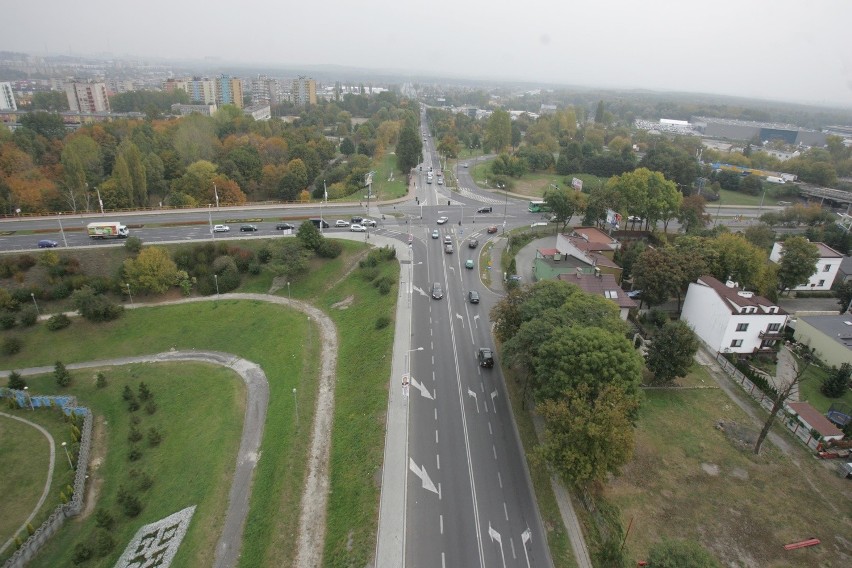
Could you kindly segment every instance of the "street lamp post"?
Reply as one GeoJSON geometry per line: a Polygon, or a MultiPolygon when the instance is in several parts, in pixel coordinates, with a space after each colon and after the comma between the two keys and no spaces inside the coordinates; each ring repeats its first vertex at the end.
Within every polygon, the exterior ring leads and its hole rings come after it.
{"type": "Polygon", "coordinates": [[[215,284],[217,297],[219,297],[218,277],[218,275],[216,274],[214,274],[214,282],[215,284]]]}
{"type": "Polygon", "coordinates": [[[62,213],[63,212],[59,212],[58,215],[58,219],[60,230],[65,248],[68,248],[67,241],[61,219],[62,213]]]}
{"type": "Polygon", "coordinates": [[[133,304],[133,300],[131,292],[130,284],[128,283],[126,283],[126,287],[128,292],[128,294],[130,301],[132,307],[133,304]]]}
{"type": "Polygon", "coordinates": [[[214,185],[214,196],[217,210],[219,210],[219,198],[217,188],[215,182],[214,185]]]}
{"type": "Polygon", "coordinates": [[[34,411],[34,405],[33,405],[31,397],[28,391],[28,386],[24,386],[25,395],[27,399],[32,410],[34,411]]]}
{"type": "Polygon", "coordinates": [[[74,467],[67,448],[67,442],[62,442],[62,446],[66,454],[66,455],[70,467],[73,471],[74,467]]]}
{"type": "Polygon", "coordinates": [[[290,283],[289,281],[285,284],[287,284],[288,294],[288,303],[291,304],[292,302],[291,294],[290,289],[290,283]]]}
{"type": "Polygon", "coordinates": [[[31,297],[34,303],[35,307],[37,311],[37,315],[40,315],[40,311],[36,300],[35,298],[34,293],[31,292],[31,297]]]}
{"type": "Polygon", "coordinates": [[[211,205],[212,204],[208,204],[208,218],[210,230],[213,239],[215,240],[216,235],[213,227],[212,220],[212,214],[210,209],[211,205]]]}
{"type": "Polygon", "coordinates": [[[502,230],[503,228],[503,234],[505,234],[507,211],[508,192],[505,190],[505,186],[502,184],[497,184],[498,188],[504,191],[504,212],[503,225],[502,230]]]}
{"type": "Polygon", "coordinates": [[[762,215],[762,211],[765,197],[767,189],[765,187],[761,198],[759,209],[759,215],[762,215]]]}

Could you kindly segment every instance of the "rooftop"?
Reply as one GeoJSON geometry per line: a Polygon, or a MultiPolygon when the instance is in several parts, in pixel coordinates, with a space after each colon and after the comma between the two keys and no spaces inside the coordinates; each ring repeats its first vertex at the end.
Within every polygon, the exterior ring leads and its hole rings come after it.
{"type": "Polygon", "coordinates": [[[712,289],[724,300],[726,300],[732,313],[740,315],[764,315],[770,313],[766,310],[771,307],[776,308],[772,315],[779,314],[786,315],[786,312],[771,301],[754,293],[740,289],[736,283],[732,282],[730,286],[709,275],[705,275],[698,278],[698,283],[708,286],[712,289]],[[754,307],[759,310],[750,314],[743,314],[741,308],[744,307],[754,307]]]}
{"type": "Polygon", "coordinates": [[[637,306],[636,302],[627,296],[625,292],[620,288],[612,274],[561,274],[556,277],[562,281],[576,285],[586,292],[591,294],[598,295],[613,301],[621,308],[632,308],[637,306]]]}
{"type": "Polygon", "coordinates": [[[839,315],[804,316],[797,319],[804,321],[827,336],[830,337],[848,349],[852,350],[852,314],[847,313],[839,315]]]}
{"type": "Polygon", "coordinates": [[[831,436],[843,436],[843,432],[839,429],[807,402],[791,402],[786,405],[802,418],[801,419],[818,432],[822,437],[831,436]]]}

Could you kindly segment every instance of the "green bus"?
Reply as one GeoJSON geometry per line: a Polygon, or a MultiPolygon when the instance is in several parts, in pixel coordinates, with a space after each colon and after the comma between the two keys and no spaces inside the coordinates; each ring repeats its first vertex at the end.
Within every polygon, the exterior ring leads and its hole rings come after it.
{"type": "Polygon", "coordinates": [[[528,207],[528,211],[532,213],[544,212],[548,212],[551,210],[547,203],[542,200],[530,200],[528,207]]]}

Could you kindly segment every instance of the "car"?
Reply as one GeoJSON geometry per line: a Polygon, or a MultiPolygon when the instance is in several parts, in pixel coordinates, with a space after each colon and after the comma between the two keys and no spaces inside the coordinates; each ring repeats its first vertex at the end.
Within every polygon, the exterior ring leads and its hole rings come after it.
{"type": "Polygon", "coordinates": [[[438,225],[442,225],[447,223],[449,219],[445,216],[444,216],[437,218],[437,223],[438,225]]]}
{"type": "Polygon", "coordinates": [[[227,225],[223,225],[219,224],[221,225],[214,225],[213,229],[211,230],[215,233],[216,232],[229,232],[231,228],[227,225]]]}
{"type": "Polygon", "coordinates": [[[437,184],[439,185],[443,185],[443,179],[442,177],[438,177],[437,180],[437,184]]]}
{"type": "Polygon", "coordinates": [[[363,218],[360,224],[366,227],[366,226],[375,227],[377,226],[377,222],[375,220],[367,218],[363,218]]]}
{"type": "Polygon", "coordinates": [[[433,299],[441,299],[443,296],[443,292],[441,284],[435,281],[432,286],[431,295],[433,299]]]}
{"type": "Polygon", "coordinates": [[[38,248],[54,248],[58,247],[58,243],[57,241],[47,240],[42,240],[38,241],[38,248]]]}
{"type": "Polygon", "coordinates": [[[445,253],[448,254],[452,254],[453,252],[453,245],[451,244],[446,244],[445,247],[445,253]]]}
{"type": "Polygon", "coordinates": [[[631,290],[626,293],[627,297],[633,299],[641,299],[642,290],[631,290]]]}
{"type": "Polygon", "coordinates": [[[363,226],[359,224],[352,224],[350,227],[350,231],[353,232],[365,232],[366,228],[363,226]]]}
{"type": "Polygon", "coordinates": [[[642,217],[634,215],[630,215],[632,216],[628,216],[628,221],[633,222],[641,222],[643,221],[642,217]]]}
{"type": "Polygon", "coordinates": [[[498,230],[497,226],[491,225],[493,226],[489,226],[487,230],[487,233],[492,234],[497,233],[498,230]]]}
{"type": "Polygon", "coordinates": [[[474,290],[470,290],[468,294],[468,299],[470,303],[474,304],[478,304],[480,300],[480,297],[478,292],[474,290]]]}
{"type": "Polygon", "coordinates": [[[450,234],[446,234],[444,238],[444,243],[447,244],[452,244],[452,237],[450,234]]]}
{"type": "Polygon", "coordinates": [[[486,368],[492,368],[494,364],[493,353],[490,348],[480,348],[477,355],[478,361],[480,366],[486,368]]]}
{"type": "Polygon", "coordinates": [[[242,225],[240,228],[240,232],[254,232],[258,231],[258,228],[254,225],[242,225]]]}
{"type": "Polygon", "coordinates": [[[350,226],[350,222],[343,220],[336,220],[335,225],[335,227],[348,227],[350,226]]]}
{"type": "Polygon", "coordinates": [[[276,224],[275,229],[278,230],[295,230],[295,226],[291,224],[287,223],[278,223],[280,224],[276,224]]]}
{"type": "Polygon", "coordinates": [[[479,243],[477,239],[473,238],[468,241],[468,247],[472,249],[473,249],[477,248],[479,243]]]}
{"type": "Polygon", "coordinates": [[[413,234],[408,234],[408,238],[407,236],[408,242],[410,244],[412,244],[414,239],[413,234]]]}
{"type": "Polygon", "coordinates": [[[519,275],[514,274],[516,275],[511,275],[506,279],[511,282],[519,283],[522,281],[522,277],[519,275]]]}
{"type": "Polygon", "coordinates": [[[351,217],[350,222],[352,224],[363,224],[363,218],[359,216],[355,216],[351,217]]]}
{"type": "Polygon", "coordinates": [[[434,239],[438,239],[440,236],[439,231],[436,229],[434,229],[431,235],[432,238],[434,239]]]}
{"type": "Polygon", "coordinates": [[[472,259],[468,259],[465,264],[465,267],[468,269],[473,269],[475,265],[474,260],[472,259]]]}
{"type": "Polygon", "coordinates": [[[490,213],[493,211],[493,207],[489,206],[484,206],[486,207],[481,207],[477,209],[476,213],[490,213]]]}
{"type": "Polygon", "coordinates": [[[467,169],[469,167],[468,163],[463,163],[462,166],[463,168],[467,169]]]}

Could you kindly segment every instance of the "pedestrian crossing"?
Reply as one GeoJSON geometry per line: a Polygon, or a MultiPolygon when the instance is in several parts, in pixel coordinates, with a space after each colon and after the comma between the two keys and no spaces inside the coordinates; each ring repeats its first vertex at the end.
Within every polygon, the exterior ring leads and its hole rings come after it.
{"type": "Polygon", "coordinates": [[[481,195],[465,187],[458,187],[458,193],[463,197],[474,200],[493,205],[505,203],[503,199],[498,199],[481,195]]]}

